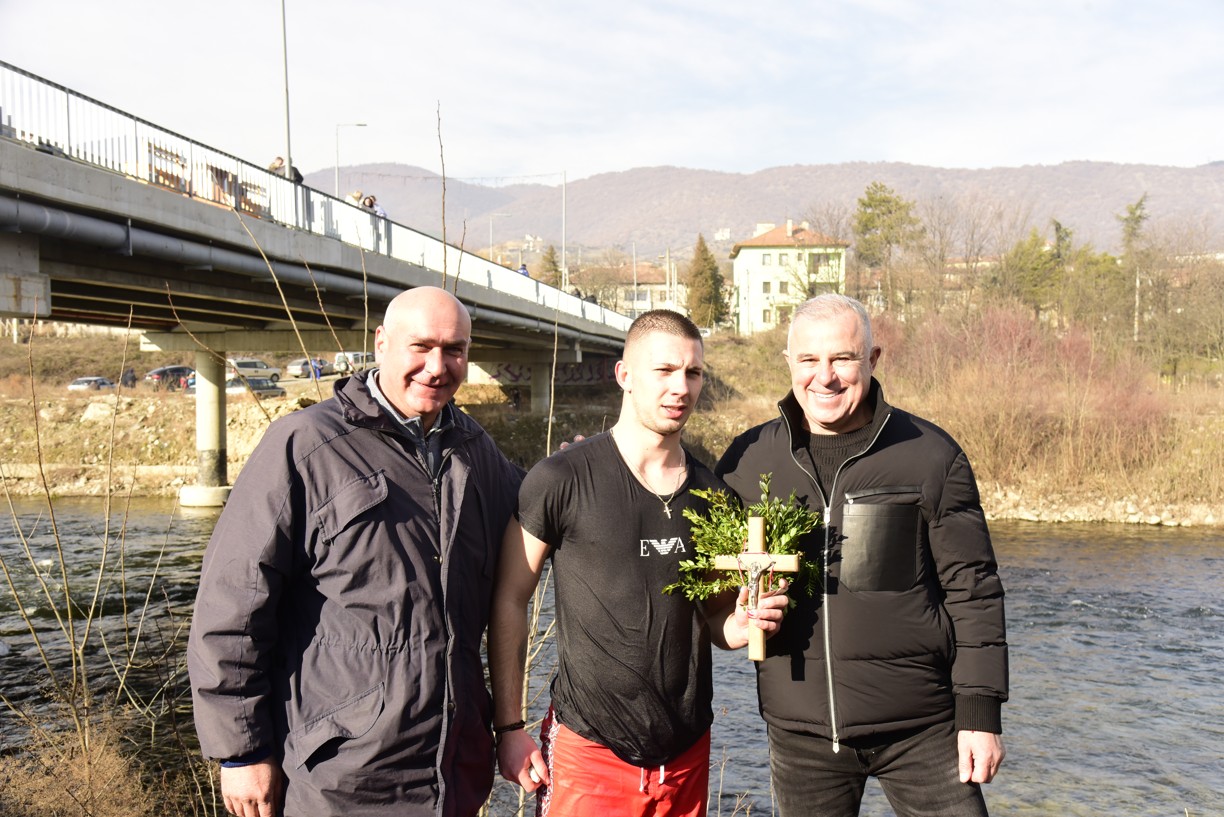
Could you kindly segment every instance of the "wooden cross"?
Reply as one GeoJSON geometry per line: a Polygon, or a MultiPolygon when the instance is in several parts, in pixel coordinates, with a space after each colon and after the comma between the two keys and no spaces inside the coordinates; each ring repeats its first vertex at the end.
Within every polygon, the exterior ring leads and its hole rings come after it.
{"type": "MultiPolygon", "coordinates": [[[[765,540],[765,520],[761,517],[749,517],[748,522],[748,539],[745,549],[737,555],[722,555],[715,558],[715,570],[735,570],[746,576],[746,583],[749,588],[747,610],[755,610],[761,593],[767,591],[770,574],[774,572],[796,573],[799,569],[799,556],[795,554],[773,554],[767,551],[765,540]]],[[[749,659],[761,662],[765,657],[765,632],[757,627],[749,626],[749,659]]]]}

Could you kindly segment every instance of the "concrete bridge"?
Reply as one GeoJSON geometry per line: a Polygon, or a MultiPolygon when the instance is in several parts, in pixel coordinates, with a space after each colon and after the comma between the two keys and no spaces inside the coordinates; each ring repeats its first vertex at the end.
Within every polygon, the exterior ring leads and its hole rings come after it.
{"type": "Polygon", "coordinates": [[[436,284],[455,292],[473,314],[473,363],[516,363],[531,368],[531,410],[549,410],[552,366],[618,356],[630,318],[571,296],[410,227],[401,225],[131,116],[0,62],[0,315],[137,328],[145,350],[196,352],[198,484],[184,491],[183,501],[196,504],[216,502],[226,494],[224,360],[228,352],[297,353],[372,348],[372,335],[390,299],[406,288],[436,284]]]}

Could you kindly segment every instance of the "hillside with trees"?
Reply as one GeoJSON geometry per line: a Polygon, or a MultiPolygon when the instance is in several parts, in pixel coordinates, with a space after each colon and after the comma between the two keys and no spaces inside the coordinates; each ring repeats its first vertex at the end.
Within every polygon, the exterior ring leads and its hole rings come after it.
{"type": "MultiPolygon", "coordinates": [[[[733,243],[751,236],[755,223],[807,220],[818,229],[837,238],[848,238],[849,218],[868,185],[879,182],[915,204],[919,211],[948,220],[971,213],[995,213],[995,234],[981,236],[997,253],[1000,241],[1010,245],[1036,227],[1044,235],[1055,220],[1072,230],[1080,241],[1114,253],[1123,249],[1114,216],[1146,193],[1151,231],[1168,235],[1188,252],[1224,252],[1224,161],[1190,168],[1081,161],[1048,166],[978,169],[935,168],[892,162],[795,165],[742,174],[669,167],[639,168],[562,183],[561,173],[495,186],[453,178],[446,179],[447,239],[475,251],[487,251],[490,233],[495,247],[520,246],[529,235],[533,259],[549,245],[566,246],[568,263],[579,254],[613,248],[652,257],[667,250],[690,252],[696,235],[703,234],[716,258],[725,259],[733,243]]],[[[394,220],[435,235],[441,235],[443,188],[441,176],[432,171],[402,164],[371,164],[340,168],[342,190],[357,188],[376,195],[394,220]]],[[[331,168],[307,175],[307,183],[330,192],[333,182],[331,168]]]]}

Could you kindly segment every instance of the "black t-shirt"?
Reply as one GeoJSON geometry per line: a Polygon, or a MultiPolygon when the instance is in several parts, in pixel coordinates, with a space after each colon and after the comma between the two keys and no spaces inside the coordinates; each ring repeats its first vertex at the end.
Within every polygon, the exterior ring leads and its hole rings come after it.
{"type": "Polygon", "coordinates": [[[610,434],[601,433],[549,457],[534,466],[521,487],[519,518],[525,530],[551,546],[558,627],[558,671],[552,685],[553,706],[559,721],[583,737],[606,746],[625,762],[644,767],[663,765],[689,748],[712,724],[710,635],[702,610],[679,593],[664,595],[662,588],[678,580],[678,562],[692,557],[690,524],[680,512],[689,506],[704,514],[708,503],[688,492],[693,488],[727,488],[713,473],[686,452],[688,478],[670,502],[672,517],[666,517],[662,500],[643,487],[625,463],[610,434]]]}

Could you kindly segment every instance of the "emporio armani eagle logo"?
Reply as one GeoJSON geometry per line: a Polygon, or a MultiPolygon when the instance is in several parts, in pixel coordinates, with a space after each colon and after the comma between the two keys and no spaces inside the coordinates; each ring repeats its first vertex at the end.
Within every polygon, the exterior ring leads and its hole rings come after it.
{"type": "Polygon", "coordinates": [[[682,538],[678,536],[664,539],[640,539],[640,556],[649,556],[652,548],[657,553],[662,556],[666,556],[674,553],[682,553],[686,552],[682,538]]]}

